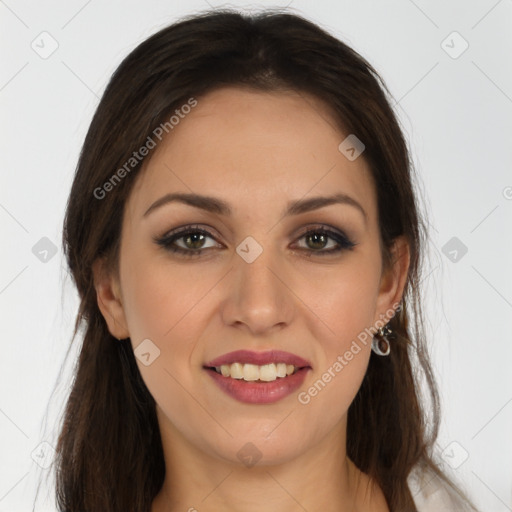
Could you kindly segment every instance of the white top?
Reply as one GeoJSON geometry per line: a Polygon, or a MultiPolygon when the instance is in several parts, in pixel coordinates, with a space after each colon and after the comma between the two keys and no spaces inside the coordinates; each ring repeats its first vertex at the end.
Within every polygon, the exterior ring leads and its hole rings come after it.
{"type": "Polygon", "coordinates": [[[446,487],[446,484],[442,483],[436,475],[432,475],[426,472],[422,474],[417,470],[412,472],[408,479],[408,483],[416,506],[419,512],[452,512],[459,509],[456,504],[458,500],[454,496],[454,491],[446,487]]]}

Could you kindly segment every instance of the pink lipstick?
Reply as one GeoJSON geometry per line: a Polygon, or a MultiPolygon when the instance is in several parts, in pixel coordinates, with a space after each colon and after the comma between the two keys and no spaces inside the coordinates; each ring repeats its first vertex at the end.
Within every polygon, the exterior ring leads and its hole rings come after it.
{"type": "Polygon", "coordinates": [[[222,391],[240,402],[256,404],[267,404],[277,402],[297,390],[303,383],[307,373],[311,368],[310,362],[292,353],[274,350],[262,352],[239,350],[218,357],[205,364],[204,368],[210,375],[222,391]]]}

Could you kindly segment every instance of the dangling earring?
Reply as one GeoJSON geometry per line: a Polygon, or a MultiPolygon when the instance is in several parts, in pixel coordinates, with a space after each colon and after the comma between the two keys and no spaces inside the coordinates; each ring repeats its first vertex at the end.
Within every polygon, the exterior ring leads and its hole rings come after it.
{"type": "Polygon", "coordinates": [[[379,337],[374,336],[372,342],[372,348],[371,346],[373,352],[380,356],[388,356],[390,353],[390,343],[387,336],[393,332],[387,325],[378,329],[378,333],[379,337]]]}

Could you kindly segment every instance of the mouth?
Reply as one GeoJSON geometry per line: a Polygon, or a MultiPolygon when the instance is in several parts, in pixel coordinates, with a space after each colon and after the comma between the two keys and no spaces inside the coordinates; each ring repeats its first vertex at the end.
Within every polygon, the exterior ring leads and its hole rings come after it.
{"type": "Polygon", "coordinates": [[[203,367],[220,390],[233,399],[248,404],[271,404],[280,401],[298,390],[302,385],[311,366],[300,367],[283,363],[270,363],[263,365],[256,365],[249,363],[237,362],[218,366],[209,366],[203,367]]]}
{"type": "Polygon", "coordinates": [[[204,368],[217,373],[228,378],[253,382],[257,381],[264,382],[270,382],[290,376],[304,368],[311,368],[309,361],[289,352],[274,350],[262,352],[258,352],[247,350],[238,350],[221,356],[207,363],[204,368]]]}
{"type": "Polygon", "coordinates": [[[278,379],[282,379],[294,374],[302,368],[294,365],[283,363],[272,363],[263,365],[259,365],[237,362],[230,364],[225,364],[213,367],[205,367],[206,370],[214,371],[224,377],[251,382],[272,382],[278,379]]]}

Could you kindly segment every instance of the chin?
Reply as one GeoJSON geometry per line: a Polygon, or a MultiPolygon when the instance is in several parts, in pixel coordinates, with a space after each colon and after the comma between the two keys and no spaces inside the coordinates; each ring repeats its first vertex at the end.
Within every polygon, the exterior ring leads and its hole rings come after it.
{"type": "MultiPolygon", "coordinates": [[[[260,435],[243,433],[232,438],[226,439],[221,443],[215,443],[210,449],[216,457],[224,460],[231,464],[249,468],[256,466],[277,466],[294,460],[307,450],[309,445],[305,441],[305,434],[294,433],[293,437],[284,429],[279,435],[275,432],[269,435],[267,432],[259,434],[260,435]]],[[[269,433],[273,430],[269,428],[269,433]]]]}

